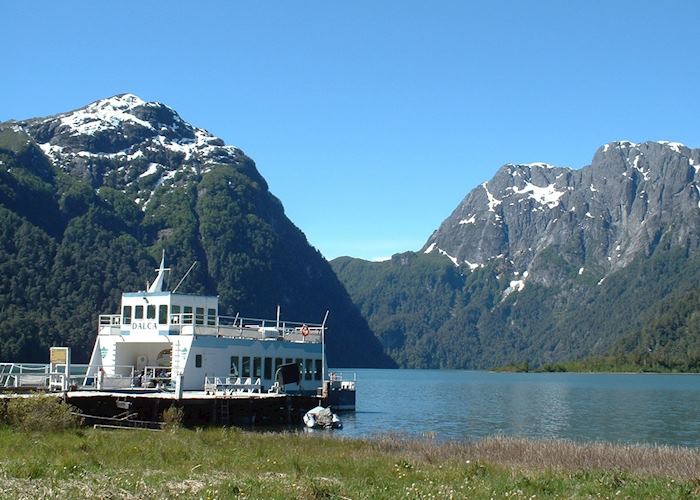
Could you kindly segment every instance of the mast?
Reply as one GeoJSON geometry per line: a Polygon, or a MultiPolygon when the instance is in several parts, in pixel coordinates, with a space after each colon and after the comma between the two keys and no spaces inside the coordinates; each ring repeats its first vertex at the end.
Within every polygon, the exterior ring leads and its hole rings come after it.
{"type": "Polygon", "coordinates": [[[163,249],[161,262],[159,268],[155,270],[159,273],[158,274],[154,282],[150,285],[148,289],[148,293],[161,292],[163,288],[163,286],[165,271],[170,269],[164,267],[164,255],[165,253],[163,249]]]}
{"type": "Polygon", "coordinates": [[[322,352],[322,383],[324,383],[326,379],[325,376],[326,365],[325,352],[325,325],[329,314],[329,310],[327,310],[324,317],[321,328],[322,352]]]}

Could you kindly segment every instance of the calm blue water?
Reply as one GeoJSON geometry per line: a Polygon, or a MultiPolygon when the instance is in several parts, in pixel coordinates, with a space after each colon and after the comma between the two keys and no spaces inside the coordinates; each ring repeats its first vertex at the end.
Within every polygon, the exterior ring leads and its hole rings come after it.
{"type": "Polygon", "coordinates": [[[351,437],[370,437],[391,432],[412,436],[434,435],[439,440],[470,440],[495,435],[541,438],[562,438],[580,441],[601,441],[700,446],[700,375],[612,374],[560,374],[497,373],[449,370],[357,370],[357,412],[342,414],[344,426],[341,435],[351,437]]]}

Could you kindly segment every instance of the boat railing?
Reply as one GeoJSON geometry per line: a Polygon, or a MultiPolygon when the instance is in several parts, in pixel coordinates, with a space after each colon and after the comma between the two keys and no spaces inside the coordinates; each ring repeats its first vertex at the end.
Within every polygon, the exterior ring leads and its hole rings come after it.
{"type": "Polygon", "coordinates": [[[354,384],[357,379],[356,372],[330,371],[328,375],[329,382],[336,382],[341,384],[354,384]]]}
{"type": "Polygon", "coordinates": [[[134,386],[145,387],[156,387],[163,388],[172,383],[172,371],[171,367],[165,366],[145,366],[142,373],[138,373],[135,380],[134,386]]]}
{"type": "Polygon", "coordinates": [[[120,389],[133,387],[135,379],[134,374],[135,370],[133,365],[87,365],[83,379],[82,387],[93,387],[97,389],[120,389]]]}
{"type": "Polygon", "coordinates": [[[105,314],[99,315],[98,322],[98,333],[104,334],[106,333],[114,335],[118,335],[121,334],[121,316],[112,314],[105,314]]]}
{"type": "Polygon", "coordinates": [[[219,316],[211,319],[203,317],[198,317],[190,313],[170,314],[170,331],[175,334],[184,335],[192,334],[197,335],[208,335],[222,337],[281,340],[293,342],[321,343],[323,334],[324,325],[308,323],[285,321],[270,320],[255,318],[246,318],[238,316],[219,316]]]}
{"type": "Polygon", "coordinates": [[[261,379],[250,377],[237,377],[233,376],[223,377],[207,377],[205,379],[205,393],[214,395],[218,394],[253,393],[260,393],[262,389],[261,379]]]}
{"type": "Polygon", "coordinates": [[[143,376],[148,378],[171,379],[171,367],[167,366],[145,366],[143,370],[143,376]]]}
{"type": "Polygon", "coordinates": [[[121,316],[118,314],[103,314],[99,316],[99,326],[121,326],[121,316]]]}
{"type": "Polygon", "coordinates": [[[80,364],[69,364],[69,374],[66,373],[66,364],[50,364],[28,363],[0,363],[0,387],[26,387],[39,389],[43,388],[48,389],[67,390],[81,386],[84,380],[88,365],[80,364]]]}
{"type": "Polygon", "coordinates": [[[89,365],[83,364],[68,364],[68,371],[65,363],[52,364],[48,385],[49,389],[54,390],[74,390],[81,386],[85,378],[89,365]]]}
{"type": "Polygon", "coordinates": [[[5,387],[48,387],[50,372],[50,365],[46,364],[21,363],[0,363],[0,386],[5,387]]]}
{"type": "MultiPolygon", "coordinates": [[[[242,317],[238,315],[234,316],[208,316],[191,313],[173,313],[168,316],[169,325],[160,325],[153,333],[166,329],[173,335],[206,335],[260,340],[265,339],[307,343],[322,343],[324,326],[320,324],[242,317]]],[[[105,314],[99,316],[99,323],[98,330],[100,334],[121,335],[123,326],[121,316],[117,314],[105,314]]]]}

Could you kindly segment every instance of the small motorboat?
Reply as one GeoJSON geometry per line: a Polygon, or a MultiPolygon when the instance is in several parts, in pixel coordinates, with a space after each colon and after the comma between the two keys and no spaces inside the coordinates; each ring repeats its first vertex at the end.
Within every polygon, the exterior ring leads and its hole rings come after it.
{"type": "Polygon", "coordinates": [[[303,417],[304,424],[309,428],[316,429],[342,429],[343,425],[337,414],[332,413],[331,408],[325,408],[321,406],[317,406],[307,412],[303,417]]]}

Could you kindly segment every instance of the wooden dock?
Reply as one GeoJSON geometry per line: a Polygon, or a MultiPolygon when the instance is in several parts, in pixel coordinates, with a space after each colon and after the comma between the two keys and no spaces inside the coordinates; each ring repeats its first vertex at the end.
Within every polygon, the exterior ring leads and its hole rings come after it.
{"type": "Polygon", "coordinates": [[[323,397],[297,394],[273,394],[261,393],[224,395],[218,394],[207,394],[202,391],[185,391],[179,400],[173,392],[157,391],[78,391],[56,392],[28,392],[15,390],[1,393],[0,398],[31,397],[35,395],[54,395],[77,409],[84,417],[86,425],[103,424],[118,420],[126,426],[137,422],[154,423],[163,421],[163,411],[171,407],[181,409],[183,415],[182,424],[189,427],[216,425],[221,426],[277,426],[302,425],[302,417],[310,409],[320,404],[327,405],[323,397]]]}

